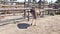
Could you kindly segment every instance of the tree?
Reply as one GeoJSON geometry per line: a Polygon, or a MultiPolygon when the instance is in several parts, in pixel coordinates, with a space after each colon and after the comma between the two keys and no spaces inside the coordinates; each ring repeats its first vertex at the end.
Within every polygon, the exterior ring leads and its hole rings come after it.
{"type": "Polygon", "coordinates": [[[60,3],[60,0],[58,0],[54,3],[60,3]]]}
{"type": "Polygon", "coordinates": [[[36,0],[33,0],[33,2],[36,2],[36,0]]]}
{"type": "Polygon", "coordinates": [[[45,4],[48,4],[47,0],[46,2],[45,0],[45,4]]]}
{"type": "Polygon", "coordinates": [[[48,4],[48,2],[46,1],[39,0],[38,3],[40,4],[44,4],[42,3],[48,4]]]}

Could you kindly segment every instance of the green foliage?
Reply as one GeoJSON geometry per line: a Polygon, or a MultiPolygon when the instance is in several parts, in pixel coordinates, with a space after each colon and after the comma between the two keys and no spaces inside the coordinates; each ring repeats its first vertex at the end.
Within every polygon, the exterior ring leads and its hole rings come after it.
{"type": "Polygon", "coordinates": [[[42,3],[47,4],[49,3],[47,1],[43,1],[39,0],[38,3],[40,4],[44,4],[42,3]]]}
{"type": "Polygon", "coordinates": [[[36,0],[33,0],[33,2],[36,2],[36,0]]]}
{"type": "Polygon", "coordinates": [[[58,0],[54,3],[60,3],[60,0],[58,0]]]}
{"type": "Polygon", "coordinates": [[[46,2],[45,0],[45,4],[48,4],[47,0],[46,2]]]}

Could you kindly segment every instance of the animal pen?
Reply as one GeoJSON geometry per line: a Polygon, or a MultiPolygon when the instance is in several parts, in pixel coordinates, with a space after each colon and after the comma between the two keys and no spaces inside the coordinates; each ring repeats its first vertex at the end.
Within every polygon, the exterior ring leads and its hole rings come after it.
{"type": "MultiPolygon", "coordinates": [[[[23,19],[25,19],[26,18],[26,14],[27,14],[27,17],[29,22],[30,17],[30,11],[31,11],[31,9],[33,9],[32,7],[34,7],[34,9],[36,8],[39,8],[39,11],[40,11],[40,15],[38,15],[44,17],[45,14],[45,11],[47,11],[53,14],[54,16],[56,11],[59,11],[59,9],[53,9],[53,8],[44,8],[45,7],[45,4],[43,3],[43,8],[41,8],[41,2],[40,5],[39,4],[36,6],[35,2],[32,3],[30,0],[28,0],[28,2],[26,2],[26,0],[25,0],[25,2],[24,2],[24,7],[23,8],[19,8],[19,7],[18,8],[16,6],[19,6],[19,5],[15,5],[14,8],[11,8],[11,5],[7,5],[7,6],[10,6],[10,8],[5,8],[5,5],[3,6],[3,8],[0,8],[0,13],[4,12],[4,14],[3,15],[0,15],[0,20],[2,23],[3,21],[1,21],[1,19],[3,19],[8,16],[7,15],[11,11],[11,13],[13,14],[14,17],[18,10],[19,11],[18,14],[20,11],[23,11],[23,15],[22,15],[24,18],[23,19]]],[[[16,22],[16,19],[13,19],[14,22],[16,22]]],[[[19,17],[18,19],[21,18],[19,17]]],[[[6,22],[5,20],[4,22],[6,22]]],[[[35,10],[34,10],[35,11],[35,10]]],[[[8,20],[7,20],[8,21],[8,20]]],[[[11,20],[10,21],[11,21],[11,20]]]]}

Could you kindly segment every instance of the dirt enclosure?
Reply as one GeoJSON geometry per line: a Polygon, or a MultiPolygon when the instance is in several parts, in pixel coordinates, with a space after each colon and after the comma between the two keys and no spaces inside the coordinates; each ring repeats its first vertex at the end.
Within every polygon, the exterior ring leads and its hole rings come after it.
{"type": "Polygon", "coordinates": [[[57,15],[53,16],[49,16],[42,18],[38,18],[37,21],[37,26],[28,26],[28,28],[23,29],[19,28],[18,24],[25,23],[29,23],[27,24],[31,23],[31,19],[29,22],[27,21],[20,22],[15,24],[9,24],[4,26],[0,26],[0,34],[60,34],[60,15],[57,15]]]}

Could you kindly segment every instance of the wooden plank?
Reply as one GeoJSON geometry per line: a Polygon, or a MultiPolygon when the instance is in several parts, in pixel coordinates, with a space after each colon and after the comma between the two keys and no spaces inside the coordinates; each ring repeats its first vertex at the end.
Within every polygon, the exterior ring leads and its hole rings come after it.
{"type": "Polygon", "coordinates": [[[0,8],[0,11],[4,10],[11,11],[15,11],[26,10],[30,10],[32,8],[0,8]]]}

